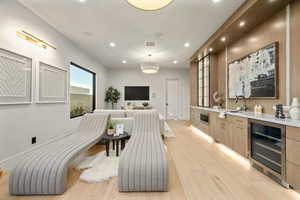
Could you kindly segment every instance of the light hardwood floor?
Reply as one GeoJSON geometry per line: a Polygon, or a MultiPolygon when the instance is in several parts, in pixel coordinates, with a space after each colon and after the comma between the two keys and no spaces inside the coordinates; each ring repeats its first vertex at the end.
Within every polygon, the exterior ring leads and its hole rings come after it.
{"type": "MultiPolygon", "coordinates": [[[[206,139],[197,133],[194,129],[189,126],[189,122],[185,121],[170,121],[169,123],[176,135],[176,138],[166,139],[166,144],[168,148],[168,152],[170,167],[170,191],[165,193],[118,193],[117,178],[103,182],[91,184],[85,183],[77,179],[81,173],[72,169],[69,175],[70,184],[69,188],[65,194],[60,196],[33,196],[23,197],[9,196],[8,191],[8,174],[4,175],[0,180],[0,200],[99,200],[181,200],[285,200],[300,199],[300,195],[294,191],[286,189],[282,187],[257,171],[251,168],[245,163],[237,158],[221,145],[217,144],[206,139]]],[[[91,153],[97,152],[104,149],[100,147],[94,147],[91,151],[91,153]]]]}

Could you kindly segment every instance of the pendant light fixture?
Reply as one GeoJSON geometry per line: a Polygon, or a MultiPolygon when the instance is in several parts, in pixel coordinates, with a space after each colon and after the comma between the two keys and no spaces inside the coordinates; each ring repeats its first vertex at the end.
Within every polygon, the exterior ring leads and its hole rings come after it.
{"type": "Polygon", "coordinates": [[[140,9],[148,11],[151,11],[158,10],[165,7],[170,4],[173,0],[127,0],[128,3],[137,8],[140,9]]]}
{"type": "Polygon", "coordinates": [[[143,73],[150,74],[154,74],[158,72],[159,70],[159,65],[155,63],[151,62],[151,56],[153,55],[149,54],[148,56],[149,58],[149,62],[144,62],[146,63],[141,64],[141,69],[143,73]]]}

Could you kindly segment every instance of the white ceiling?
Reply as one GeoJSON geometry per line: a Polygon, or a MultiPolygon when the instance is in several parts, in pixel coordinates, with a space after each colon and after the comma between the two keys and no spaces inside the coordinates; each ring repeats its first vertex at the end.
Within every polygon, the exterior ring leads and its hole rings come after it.
{"type": "MultiPolygon", "coordinates": [[[[126,0],[88,0],[84,3],[79,2],[79,0],[18,0],[25,6],[31,10],[83,49],[93,56],[99,59],[102,64],[107,67],[138,67],[141,62],[147,61],[147,54],[153,54],[152,61],[159,63],[161,67],[188,67],[188,60],[193,54],[241,4],[245,0],[222,0],[218,3],[213,3],[213,0],[176,0],[168,6],[158,11],[145,11],[139,10],[129,5],[126,0]],[[145,47],[145,41],[155,41],[157,45],[153,48],[145,47]],[[110,41],[116,43],[116,47],[113,48],[109,46],[110,41]],[[189,42],[191,47],[187,48],[184,47],[184,42],[189,42]],[[122,64],[122,60],[126,60],[128,64],[122,64]],[[179,60],[178,64],[173,63],[174,60],[179,60]]],[[[55,44],[58,48],[60,44],[55,44]]]]}

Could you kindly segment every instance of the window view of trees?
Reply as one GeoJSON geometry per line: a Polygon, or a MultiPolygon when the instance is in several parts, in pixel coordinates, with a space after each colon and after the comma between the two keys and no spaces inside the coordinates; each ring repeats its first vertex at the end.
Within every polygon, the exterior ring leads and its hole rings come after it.
{"type": "Polygon", "coordinates": [[[73,63],[71,63],[70,68],[70,100],[71,110],[70,114],[71,118],[81,116],[87,113],[93,112],[95,108],[95,77],[95,73],[92,72],[77,65],[73,63]]]}

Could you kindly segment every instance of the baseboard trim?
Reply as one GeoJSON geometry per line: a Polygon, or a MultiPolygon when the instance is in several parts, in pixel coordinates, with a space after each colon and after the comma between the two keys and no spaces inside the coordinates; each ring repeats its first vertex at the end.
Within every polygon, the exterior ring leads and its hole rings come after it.
{"type": "Polygon", "coordinates": [[[23,155],[31,152],[44,146],[49,144],[66,137],[74,133],[74,131],[69,131],[64,134],[59,136],[54,137],[48,140],[47,141],[37,145],[31,148],[21,152],[17,153],[2,160],[0,160],[0,168],[4,168],[3,166],[7,163],[23,155]]]}

